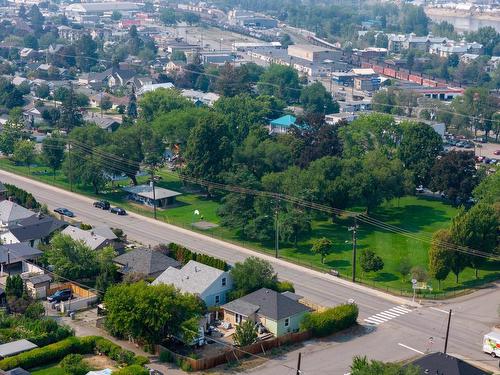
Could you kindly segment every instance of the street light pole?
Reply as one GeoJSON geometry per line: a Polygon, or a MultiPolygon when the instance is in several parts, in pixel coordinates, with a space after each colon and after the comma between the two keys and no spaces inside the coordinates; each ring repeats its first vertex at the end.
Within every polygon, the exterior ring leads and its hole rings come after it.
{"type": "Polygon", "coordinates": [[[151,172],[151,182],[153,197],[153,201],[154,217],[155,221],[157,218],[157,210],[156,206],[155,187],[155,181],[154,170],[152,167],[151,172]]]}
{"type": "Polygon", "coordinates": [[[356,281],[356,261],[357,255],[356,257],[357,243],[357,235],[356,237],[358,225],[357,224],[357,218],[358,217],[354,216],[354,226],[348,228],[348,230],[352,232],[353,256],[352,254],[352,282],[355,283],[356,281]]]}

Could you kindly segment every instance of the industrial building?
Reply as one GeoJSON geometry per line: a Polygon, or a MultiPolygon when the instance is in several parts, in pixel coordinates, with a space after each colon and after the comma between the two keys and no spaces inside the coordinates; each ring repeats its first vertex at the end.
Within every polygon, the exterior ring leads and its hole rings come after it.
{"type": "Polygon", "coordinates": [[[249,11],[235,9],[228,13],[229,24],[242,27],[253,28],[267,29],[276,28],[278,25],[278,21],[272,18],[249,11]]]}
{"type": "Polygon", "coordinates": [[[288,55],[292,57],[297,58],[303,59],[315,63],[320,63],[326,60],[337,60],[341,57],[341,52],[326,48],[313,45],[301,45],[298,44],[294,45],[290,45],[288,48],[288,55]]]}

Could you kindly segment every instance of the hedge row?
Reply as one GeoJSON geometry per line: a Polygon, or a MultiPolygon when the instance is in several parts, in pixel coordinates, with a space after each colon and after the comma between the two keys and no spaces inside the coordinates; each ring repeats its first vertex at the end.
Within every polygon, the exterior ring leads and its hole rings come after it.
{"type": "Polygon", "coordinates": [[[314,312],[306,314],[301,323],[301,330],[310,330],[315,337],[323,337],[350,327],[356,324],[359,311],[357,305],[353,304],[344,304],[319,312],[314,312]]]}
{"type": "Polygon", "coordinates": [[[30,209],[35,209],[35,210],[39,209],[41,205],[36,200],[32,194],[22,189],[21,189],[14,185],[8,184],[4,184],[7,191],[7,196],[15,202],[24,207],[30,209]]]}
{"type": "Polygon", "coordinates": [[[137,356],[132,352],[124,349],[105,338],[98,336],[88,336],[84,337],[70,337],[59,342],[6,358],[0,361],[0,370],[9,370],[13,368],[20,367],[27,369],[40,366],[44,364],[56,362],[62,360],[67,354],[88,354],[96,352],[101,353],[118,362],[129,365],[137,365],[142,366],[148,362],[148,358],[141,356],[137,356]]]}
{"type": "Polygon", "coordinates": [[[172,257],[184,265],[191,260],[193,260],[206,265],[225,271],[227,271],[229,268],[228,264],[223,260],[207,255],[199,253],[194,252],[185,247],[182,246],[175,243],[169,243],[168,247],[171,258],[172,257]]]}

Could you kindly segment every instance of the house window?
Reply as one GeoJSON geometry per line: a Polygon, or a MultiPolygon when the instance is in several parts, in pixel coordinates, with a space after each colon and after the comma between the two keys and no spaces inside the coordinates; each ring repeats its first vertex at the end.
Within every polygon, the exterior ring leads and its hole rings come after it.
{"type": "Polygon", "coordinates": [[[219,304],[220,302],[220,297],[221,296],[217,295],[215,297],[215,304],[219,304]]]}
{"type": "Polygon", "coordinates": [[[287,319],[286,317],[284,324],[285,327],[288,327],[290,322],[288,317],[287,319]]]}
{"type": "Polygon", "coordinates": [[[222,286],[226,286],[227,281],[226,278],[222,278],[222,286]]]}

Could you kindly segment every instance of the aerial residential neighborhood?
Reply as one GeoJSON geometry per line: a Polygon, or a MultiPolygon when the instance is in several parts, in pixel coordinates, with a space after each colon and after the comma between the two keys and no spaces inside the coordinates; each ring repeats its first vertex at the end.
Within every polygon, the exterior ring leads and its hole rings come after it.
{"type": "Polygon", "coordinates": [[[305,0],[103,1],[6,0],[0,3],[0,375],[134,375],[205,374],[474,375],[500,374],[500,5],[498,1],[305,0]]]}

